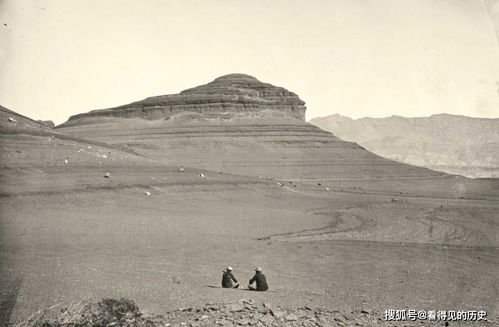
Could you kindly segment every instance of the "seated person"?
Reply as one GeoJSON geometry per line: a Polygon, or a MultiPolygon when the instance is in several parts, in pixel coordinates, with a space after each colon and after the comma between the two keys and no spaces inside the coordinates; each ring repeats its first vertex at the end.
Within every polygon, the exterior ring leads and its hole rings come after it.
{"type": "Polygon", "coordinates": [[[262,272],[262,268],[259,267],[255,269],[255,274],[253,278],[249,281],[248,289],[250,290],[257,291],[266,291],[268,290],[268,286],[265,275],[262,272]],[[253,282],[256,282],[256,287],[252,286],[253,282]]]}
{"type": "Polygon", "coordinates": [[[232,273],[233,268],[230,266],[223,271],[222,282],[222,287],[225,288],[237,288],[240,286],[239,285],[236,279],[232,273]],[[236,283],[235,287],[232,282],[234,281],[236,283]]]}

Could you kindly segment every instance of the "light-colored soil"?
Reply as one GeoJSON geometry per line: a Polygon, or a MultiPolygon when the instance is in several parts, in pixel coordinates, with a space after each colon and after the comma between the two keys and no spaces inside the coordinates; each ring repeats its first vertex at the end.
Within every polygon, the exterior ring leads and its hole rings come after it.
{"type": "Polygon", "coordinates": [[[0,248],[2,304],[15,303],[11,319],[18,321],[37,309],[59,301],[70,303],[89,297],[96,300],[106,297],[133,299],[144,311],[160,313],[176,309],[244,298],[295,308],[307,305],[335,310],[371,309],[379,313],[387,309],[446,310],[487,310],[490,316],[497,316],[499,292],[499,180],[472,180],[434,173],[404,178],[305,178],[271,179],[263,164],[259,176],[244,176],[186,167],[186,172],[178,173],[177,162],[157,161],[115,148],[55,137],[13,133],[2,135],[1,143],[2,185],[0,201],[0,248]],[[270,292],[260,293],[219,288],[222,269],[228,265],[234,266],[234,275],[245,285],[256,266],[262,266],[270,284],[270,292]],[[107,171],[112,178],[103,178],[107,171]]]}
{"type": "Polygon", "coordinates": [[[174,116],[167,120],[119,119],[104,119],[99,124],[87,124],[55,129],[59,132],[74,136],[129,148],[145,156],[175,165],[185,165],[212,170],[244,175],[286,178],[304,178],[309,179],[340,178],[363,179],[367,178],[440,177],[444,174],[417,167],[400,164],[380,157],[369,152],[354,143],[343,141],[316,127],[299,120],[268,111],[260,113],[261,117],[213,117],[185,119],[185,115],[181,117],[174,116]]]}

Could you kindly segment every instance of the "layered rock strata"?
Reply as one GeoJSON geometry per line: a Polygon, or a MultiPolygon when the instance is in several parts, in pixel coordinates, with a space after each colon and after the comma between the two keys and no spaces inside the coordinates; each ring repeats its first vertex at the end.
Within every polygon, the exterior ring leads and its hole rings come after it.
{"type": "Polygon", "coordinates": [[[261,82],[252,76],[241,74],[229,74],[218,78],[207,84],[182,91],[178,94],[149,97],[144,100],[113,108],[92,111],[70,117],[69,124],[81,118],[96,117],[110,117],[156,119],[166,118],[180,113],[191,112],[206,114],[222,114],[243,112],[248,114],[257,113],[263,110],[271,110],[280,111],[304,121],[306,108],[304,102],[294,93],[284,88],[261,82]]]}

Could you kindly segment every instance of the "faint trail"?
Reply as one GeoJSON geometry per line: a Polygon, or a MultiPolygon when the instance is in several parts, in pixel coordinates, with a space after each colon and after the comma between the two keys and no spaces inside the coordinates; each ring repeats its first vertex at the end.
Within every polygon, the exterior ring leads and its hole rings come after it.
{"type": "Polygon", "coordinates": [[[366,230],[370,227],[372,227],[376,224],[367,219],[357,215],[344,211],[339,210],[337,211],[325,211],[320,209],[315,211],[309,212],[307,214],[326,216],[332,218],[331,222],[326,226],[319,228],[302,230],[294,232],[274,234],[259,238],[256,240],[268,240],[270,239],[284,241],[298,240],[302,241],[306,241],[324,239],[329,239],[334,234],[338,234],[350,232],[366,230]]]}
{"type": "MultiPolygon", "coordinates": [[[[471,227],[457,221],[455,221],[467,212],[461,213],[456,209],[452,211],[437,207],[433,208],[413,216],[409,215],[405,219],[414,223],[421,224],[427,227],[429,241],[434,243],[455,244],[472,244],[476,243],[483,244],[490,244],[492,243],[488,236],[482,231],[476,228],[471,227]]],[[[469,216],[470,225],[473,225],[473,217],[469,216]]]]}

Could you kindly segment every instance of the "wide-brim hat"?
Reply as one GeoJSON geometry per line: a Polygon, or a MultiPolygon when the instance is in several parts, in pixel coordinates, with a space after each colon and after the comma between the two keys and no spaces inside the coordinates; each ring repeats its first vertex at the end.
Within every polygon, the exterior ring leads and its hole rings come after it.
{"type": "Polygon", "coordinates": [[[255,270],[255,271],[260,272],[262,271],[262,268],[261,267],[257,267],[255,270]]]}

